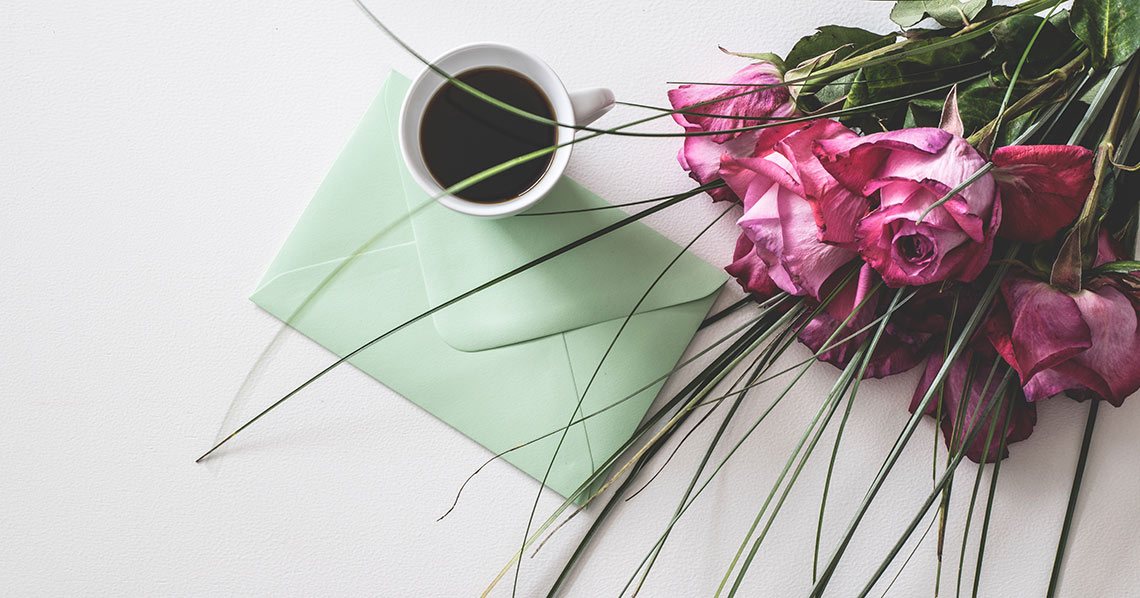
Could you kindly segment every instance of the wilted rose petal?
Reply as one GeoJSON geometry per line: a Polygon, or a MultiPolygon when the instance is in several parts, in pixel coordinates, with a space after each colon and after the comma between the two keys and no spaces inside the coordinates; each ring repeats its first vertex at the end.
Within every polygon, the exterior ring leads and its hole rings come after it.
{"type": "MultiPolygon", "coordinates": [[[[683,85],[669,92],[669,98],[674,110],[691,109],[692,114],[674,113],[674,120],[688,132],[715,132],[762,124],[770,117],[782,118],[795,115],[796,110],[778,68],[768,62],[759,62],[745,67],[732,76],[728,83],[752,85],[683,85]]],[[[678,154],[678,163],[701,185],[718,179],[721,157],[749,157],[768,150],[785,135],[799,128],[803,124],[790,124],[743,132],[724,132],[708,135],[685,137],[683,145],[678,154]]],[[[719,201],[735,201],[739,199],[730,189],[723,187],[710,191],[710,196],[719,201]]]]}
{"type": "Polygon", "coordinates": [[[774,149],[793,163],[803,188],[803,195],[810,202],[816,223],[820,230],[820,240],[854,249],[855,234],[857,223],[869,210],[868,201],[861,195],[854,193],[842,185],[826,171],[813,152],[814,142],[826,139],[845,139],[858,138],[855,133],[837,121],[829,119],[819,119],[810,122],[807,126],[787,135],[775,145],[774,149]]]}
{"type": "Polygon", "coordinates": [[[1130,395],[1140,389],[1140,360],[1135,358],[1140,352],[1140,299],[1134,289],[1113,283],[1112,279],[1100,278],[1089,281],[1081,291],[1071,294],[1054,288],[1046,282],[1018,274],[1008,278],[1002,285],[1004,308],[997,310],[986,328],[993,345],[1019,374],[1027,400],[1034,401],[1045,399],[1065,391],[1075,398],[1101,398],[1118,407],[1130,395]]]}
{"type": "Polygon", "coordinates": [[[1072,145],[1030,145],[1002,147],[996,150],[991,159],[995,166],[993,173],[999,187],[1004,217],[999,232],[1001,236],[1023,242],[1036,243],[1049,239],[1074,222],[1086,199],[1093,183],[1093,152],[1083,147],[1072,145]]]}
{"type": "MultiPolygon", "coordinates": [[[[765,264],[772,279],[782,289],[793,295],[806,295],[819,299],[820,287],[838,269],[857,255],[851,250],[823,242],[810,200],[805,196],[807,187],[802,180],[804,173],[798,168],[803,164],[791,162],[781,151],[779,143],[776,150],[757,158],[726,159],[722,161],[721,176],[735,193],[742,198],[745,210],[738,223],[744,233],[755,245],[755,252],[765,264]]],[[[824,187],[826,182],[812,181],[812,188],[824,187]]],[[[821,170],[818,175],[828,176],[821,170]]]]}
{"type": "Polygon", "coordinates": [[[749,293],[759,300],[763,300],[771,297],[781,291],[769,275],[767,265],[756,255],[754,243],[742,233],[738,238],[735,248],[732,263],[724,270],[736,279],[744,291],[749,293]]]}
{"type": "MultiPolygon", "coordinates": [[[[847,282],[815,316],[805,324],[798,339],[816,354],[827,348],[818,358],[841,368],[847,366],[861,344],[874,335],[878,324],[870,325],[878,317],[886,313],[891,302],[890,296],[881,289],[874,295],[870,293],[880,279],[872,268],[864,264],[856,278],[847,282]]],[[[864,378],[881,378],[908,370],[921,362],[934,335],[918,327],[891,325],[902,312],[897,312],[888,322],[864,373],[864,378]]],[[[844,272],[839,272],[825,287],[824,297],[831,296],[832,289],[844,280],[844,272]]]]}
{"type": "MultiPolygon", "coordinates": [[[[1004,399],[1004,406],[996,406],[987,415],[986,410],[995,399],[1005,367],[993,367],[995,360],[1001,360],[987,347],[980,346],[967,349],[951,365],[940,391],[936,391],[924,409],[924,414],[937,419],[941,402],[941,427],[946,445],[953,450],[958,450],[976,427],[974,437],[966,448],[966,456],[974,462],[995,462],[1009,455],[1008,445],[1029,438],[1036,422],[1036,407],[1027,401],[1015,386],[1008,388],[1009,395],[1004,399]],[[1003,436],[1007,449],[1001,451],[1003,436]]],[[[918,408],[945,361],[941,352],[930,356],[923,375],[915,390],[910,406],[912,414],[918,408]]]]}

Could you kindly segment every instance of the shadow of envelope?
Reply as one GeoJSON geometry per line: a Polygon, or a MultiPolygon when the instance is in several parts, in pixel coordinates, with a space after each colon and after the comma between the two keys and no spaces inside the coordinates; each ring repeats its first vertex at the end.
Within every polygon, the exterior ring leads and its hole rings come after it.
{"type": "MultiPolygon", "coordinates": [[[[589,384],[579,415],[595,413],[636,392],[631,398],[570,428],[546,484],[567,497],[629,438],[663,383],[637,391],[673,369],[726,278],[722,271],[687,253],[676,262],[628,323],[603,363],[602,358],[634,304],[681,249],[642,223],[632,224],[456,303],[399,331],[351,359],[351,363],[492,451],[498,453],[564,427],[589,384]]],[[[488,220],[457,214],[431,201],[405,171],[395,140],[398,111],[409,80],[392,72],[252,297],[256,304],[339,356],[421,313],[522,264],[626,216],[618,209],[488,220]]],[[[603,206],[607,203],[566,177],[534,211],[570,210],[603,206]]],[[[505,459],[538,480],[543,479],[561,433],[507,454],[505,459]]]]}

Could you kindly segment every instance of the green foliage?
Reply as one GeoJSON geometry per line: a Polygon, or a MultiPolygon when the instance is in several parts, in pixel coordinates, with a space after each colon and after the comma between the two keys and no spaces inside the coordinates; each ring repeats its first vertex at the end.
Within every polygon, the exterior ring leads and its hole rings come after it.
{"type": "Polygon", "coordinates": [[[1098,273],[1130,273],[1140,271],[1140,261],[1126,260],[1120,260],[1103,264],[1094,270],[1098,273]]]}
{"type": "Polygon", "coordinates": [[[776,66],[782,74],[787,70],[783,59],[777,54],[768,52],[760,53],[753,53],[730,51],[723,47],[718,48],[726,54],[749,59],[759,62],[768,62],[776,66]]]}
{"type": "Polygon", "coordinates": [[[890,16],[891,20],[905,28],[911,27],[928,17],[934,18],[939,24],[948,27],[963,26],[963,17],[968,20],[975,17],[990,4],[990,0],[898,0],[892,10],[890,16]]]}
{"type": "Polygon", "coordinates": [[[786,63],[793,68],[802,64],[807,61],[834,51],[833,61],[841,60],[851,55],[858,50],[870,47],[877,47],[885,42],[889,44],[892,38],[858,28],[833,25],[827,25],[819,28],[814,34],[801,38],[789,52],[786,58],[786,63]]]}
{"type": "MultiPolygon", "coordinates": [[[[1007,89],[1008,81],[999,81],[986,77],[958,87],[958,100],[959,110],[967,138],[997,117],[1003,97],[1007,89]]],[[[925,98],[911,101],[907,118],[914,124],[908,124],[904,120],[904,126],[937,126],[945,98],[925,98]]],[[[1032,111],[1012,119],[1005,119],[997,145],[1007,145],[1014,139],[1019,136],[1032,121],[1035,112],[1032,111]]],[[[1022,95],[1015,90],[1013,97],[1014,101],[1022,95]]]]}
{"type": "MultiPolygon", "coordinates": [[[[995,44],[993,50],[986,55],[986,59],[1000,69],[1002,64],[1011,65],[1016,64],[1042,21],[1041,17],[1025,14],[1008,17],[997,23],[991,31],[995,44]]],[[[1044,26],[1023,68],[1023,76],[1039,76],[1055,68],[1072,46],[1076,43],[1076,39],[1067,28],[1067,19],[1063,18],[1053,18],[1044,26]]]]}
{"type": "MultiPolygon", "coordinates": [[[[845,102],[845,108],[856,108],[879,101],[888,100],[938,87],[990,69],[981,59],[994,43],[987,35],[973,39],[967,39],[935,51],[923,52],[917,51],[901,59],[860,69],[845,102]]],[[[883,126],[896,129],[903,124],[907,109],[906,103],[876,108],[870,112],[845,119],[849,125],[861,127],[865,132],[876,132],[883,126]]],[[[946,92],[941,90],[926,99],[935,100],[939,111],[946,92]]],[[[944,38],[931,38],[918,43],[914,51],[926,45],[944,42],[944,38]]],[[[921,122],[921,114],[915,113],[921,122]]]]}
{"type": "Polygon", "coordinates": [[[1109,68],[1123,63],[1140,48],[1140,3],[1135,0],[1075,0],[1072,9],[1072,28],[1077,37],[1089,48],[1094,68],[1109,68]]]}

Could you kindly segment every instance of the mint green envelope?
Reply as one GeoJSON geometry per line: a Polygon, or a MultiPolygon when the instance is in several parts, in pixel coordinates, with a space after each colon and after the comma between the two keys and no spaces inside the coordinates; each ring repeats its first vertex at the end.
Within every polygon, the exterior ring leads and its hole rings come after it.
{"type": "MultiPolygon", "coordinates": [[[[251,298],[256,304],[340,356],[421,313],[522,264],[626,216],[619,210],[487,220],[455,213],[432,201],[410,178],[403,165],[395,138],[399,108],[409,80],[392,73],[251,298]]],[[[632,307],[681,248],[644,225],[637,222],[474,295],[396,333],[352,358],[351,363],[489,449],[498,453],[566,425],[596,367],[632,307]]],[[[621,334],[582,402],[582,413],[591,414],[631,394],[673,368],[713,302],[725,274],[688,253],[669,270],[621,334]]],[[[627,401],[570,429],[548,478],[547,485],[566,497],[628,439],[662,385],[658,382],[627,401]]],[[[572,210],[608,204],[566,177],[534,211],[572,210]]],[[[537,479],[543,479],[560,433],[507,455],[506,460],[537,479]]],[[[424,438],[424,460],[449,458],[430,455],[434,443],[424,438]]]]}

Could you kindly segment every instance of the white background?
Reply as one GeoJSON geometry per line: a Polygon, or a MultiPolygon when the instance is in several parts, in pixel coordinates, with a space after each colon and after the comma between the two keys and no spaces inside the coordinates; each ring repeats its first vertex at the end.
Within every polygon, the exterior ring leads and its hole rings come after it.
{"type": "MultiPolygon", "coordinates": [[[[246,300],[391,67],[413,75],[420,67],[363,19],[348,0],[286,2],[5,2],[0,5],[0,505],[0,592],[7,594],[329,595],[458,596],[478,594],[518,546],[538,483],[500,462],[475,477],[452,516],[437,524],[463,479],[488,456],[483,449],[354,369],[342,368],[260,423],[209,465],[192,460],[211,444],[242,381],[281,325],[246,300]]],[[[370,3],[393,28],[428,56],[467,42],[493,40],[519,45],[546,58],[571,88],[606,84],[624,100],[662,104],[669,80],[722,78],[744,63],[715,48],[783,52],[816,25],[839,23],[887,31],[889,2],[749,1],[708,3],[589,0],[570,2],[374,2],[370,3]]],[[[820,364],[770,417],[677,527],[642,595],[710,595],[760,504],[837,371],[820,364]]],[[[1002,468],[980,590],[982,596],[1035,596],[1044,594],[1087,406],[1058,399],[1042,405],[1037,429],[1002,468]]],[[[1140,400],[1102,410],[1064,579],[1063,596],[1138,596],[1140,400]]],[[[572,596],[616,595],[670,515],[714,425],[699,431],[652,487],[624,506],[572,581],[572,596]]],[[[829,553],[904,421],[917,371],[864,386],[845,436],[823,540],[829,553]]],[[[924,420],[845,559],[828,595],[856,594],[930,489],[934,426],[924,420]]],[[[578,147],[569,173],[612,201],[630,201],[685,189],[690,182],[674,163],[678,140],[613,138],[578,147]]],[[[813,535],[830,433],[791,495],[746,581],[747,596],[803,596],[810,584],[813,535]]],[[[301,337],[287,333],[236,415],[258,408],[330,362],[329,354],[301,337]]],[[[544,593],[598,508],[573,519],[521,572],[520,596],[544,593]]],[[[891,591],[894,596],[932,595],[935,569],[932,532],[891,591]]],[[[678,242],[687,241],[715,212],[707,202],[693,200],[650,221],[678,242]]],[[[953,585],[962,521],[975,467],[966,463],[955,489],[942,591],[953,585]]],[[[697,247],[708,261],[725,263],[735,234],[726,222],[697,247]]],[[[735,439],[781,386],[763,387],[729,434],[735,439]]],[[[641,113],[623,108],[601,122],[615,125],[641,113]]],[[[560,501],[547,491],[539,508],[543,517],[560,501]]],[[[969,588],[975,551],[971,545],[965,583],[969,588]]]]}

